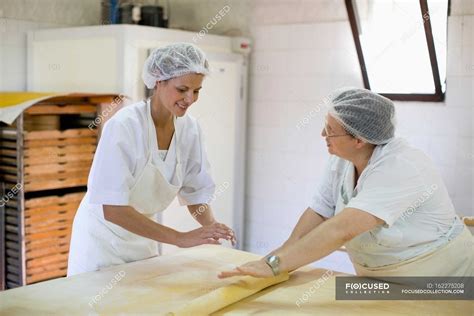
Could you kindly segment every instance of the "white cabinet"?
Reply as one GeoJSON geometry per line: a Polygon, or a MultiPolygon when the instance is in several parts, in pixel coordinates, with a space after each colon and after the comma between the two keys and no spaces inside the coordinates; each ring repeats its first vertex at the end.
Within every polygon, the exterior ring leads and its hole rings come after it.
{"type": "MultiPolygon", "coordinates": [[[[196,33],[142,26],[126,25],[109,25],[36,31],[28,33],[28,90],[33,91],[115,93],[128,95],[134,102],[143,99],[147,93],[141,79],[141,72],[143,64],[151,49],[175,42],[192,42],[196,33]]],[[[198,119],[203,130],[207,149],[217,190],[212,205],[216,218],[234,228],[239,239],[239,246],[243,244],[243,204],[244,193],[246,108],[247,56],[232,51],[232,47],[239,47],[238,41],[246,40],[212,35],[206,35],[196,43],[207,53],[211,68],[211,74],[205,79],[199,100],[191,107],[190,114],[198,119]]],[[[180,207],[176,200],[159,218],[162,223],[182,231],[188,230],[198,226],[185,207],[180,207]]],[[[162,251],[166,253],[174,250],[171,246],[163,245],[162,251]]]]}

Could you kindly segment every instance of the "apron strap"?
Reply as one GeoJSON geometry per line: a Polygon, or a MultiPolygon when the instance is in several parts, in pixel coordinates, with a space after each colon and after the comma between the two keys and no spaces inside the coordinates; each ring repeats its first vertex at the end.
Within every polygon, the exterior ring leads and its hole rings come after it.
{"type": "Polygon", "coordinates": [[[173,118],[175,130],[174,135],[175,148],[176,156],[177,163],[175,171],[179,182],[181,187],[183,180],[182,169],[183,167],[181,158],[181,150],[180,146],[178,128],[178,124],[179,124],[176,116],[173,117],[173,118]]]}
{"type": "MultiPolygon", "coordinates": [[[[174,138],[175,146],[176,158],[177,162],[175,170],[178,179],[178,183],[182,184],[183,177],[182,176],[181,152],[179,144],[179,135],[177,125],[178,125],[176,116],[173,116],[173,122],[175,129],[173,137],[174,138]]],[[[145,101],[147,108],[148,116],[148,125],[147,123],[149,145],[148,162],[152,162],[152,149],[154,145],[153,140],[155,136],[151,133],[156,130],[153,121],[151,111],[151,98],[149,98],[145,101]]],[[[158,138],[157,140],[156,144],[158,142],[158,138]]]]}

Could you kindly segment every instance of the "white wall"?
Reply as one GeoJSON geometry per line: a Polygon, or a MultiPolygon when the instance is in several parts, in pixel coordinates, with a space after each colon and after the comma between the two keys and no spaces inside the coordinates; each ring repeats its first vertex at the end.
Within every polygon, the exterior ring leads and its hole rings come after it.
{"type": "Polygon", "coordinates": [[[96,24],[100,23],[100,0],[83,0],[79,1],[71,0],[0,0],[0,91],[24,91],[26,88],[26,33],[31,30],[50,28],[96,24]]]}

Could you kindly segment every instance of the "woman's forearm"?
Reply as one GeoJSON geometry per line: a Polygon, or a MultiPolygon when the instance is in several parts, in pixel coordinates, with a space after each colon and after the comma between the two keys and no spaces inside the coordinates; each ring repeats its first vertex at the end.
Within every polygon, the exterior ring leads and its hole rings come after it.
{"type": "Polygon", "coordinates": [[[133,233],[156,241],[176,245],[180,233],[173,229],[162,225],[155,222],[137,211],[133,207],[127,206],[121,206],[103,205],[104,214],[104,218],[109,221],[133,233]]]}
{"type": "Polygon", "coordinates": [[[281,261],[280,266],[281,271],[291,271],[322,258],[328,255],[339,248],[347,242],[346,235],[341,229],[336,228],[330,220],[329,220],[321,224],[316,228],[297,241],[275,253],[275,255],[279,256],[281,261]]]}
{"type": "Polygon", "coordinates": [[[322,258],[339,249],[340,247],[353,238],[384,223],[384,221],[364,211],[353,208],[345,208],[342,212],[328,220],[325,221],[313,230],[287,248],[275,254],[280,257],[281,263],[280,267],[281,271],[291,271],[322,258]]]}
{"type": "Polygon", "coordinates": [[[325,221],[325,218],[320,215],[310,208],[307,208],[300,218],[298,222],[292,232],[290,236],[284,244],[267,255],[272,255],[278,252],[285,250],[306,235],[311,231],[325,221]]]}
{"type": "Polygon", "coordinates": [[[197,204],[195,205],[188,205],[188,209],[192,216],[203,226],[207,226],[212,224],[215,223],[215,219],[210,205],[206,204],[197,204]]]}

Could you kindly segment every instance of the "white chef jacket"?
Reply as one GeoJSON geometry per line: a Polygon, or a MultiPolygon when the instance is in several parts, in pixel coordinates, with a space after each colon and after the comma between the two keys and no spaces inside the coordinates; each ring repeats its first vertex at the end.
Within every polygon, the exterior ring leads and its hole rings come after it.
{"type": "MultiPolygon", "coordinates": [[[[94,204],[121,205],[129,205],[129,192],[137,180],[147,161],[148,146],[147,123],[147,110],[145,102],[139,102],[121,109],[106,123],[94,159],[88,181],[88,188],[89,202],[94,204]]],[[[196,119],[188,115],[176,119],[176,133],[180,139],[176,140],[174,135],[164,161],[162,160],[157,144],[156,133],[152,133],[153,140],[152,159],[154,164],[172,185],[180,185],[175,173],[176,159],[176,145],[180,146],[181,158],[184,168],[183,173],[184,177],[182,186],[177,195],[181,205],[192,205],[210,202],[214,193],[215,185],[210,172],[210,168],[203,142],[201,129],[196,119]]]]}
{"type": "MultiPolygon", "coordinates": [[[[140,237],[128,242],[127,248],[131,251],[123,251],[123,237],[131,235],[126,230],[104,219],[103,212],[103,205],[130,205],[130,192],[141,174],[147,161],[149,150],[148,128],[147,121],[151,116],[145,102],[139,102],[121,109],[105,124],[102,135],[95,154],[88,180],[88,189],[76,213],[73,225],[68,266],[68,276],[105,267],[143,259],[157,254],[157,242],[144,242],[146,238],[140,237]]],[[[196,120],[188,115],[175,120],[175,133],[163,162],[157,144],[156,133],[151,133],[153,138],[151,148],[153,165],[158,168],[167,181],[180,188],[177,195],[181,205],[192,205],[211,202],[214,193],[215,185],[212,179],[200,128],[196,120]],[[181,182],[175,171],[177,163],[177,145],[179,149],[183,178],[181,182]]],[[[155,214],[149,219],[156,220],[155,214]]]]}
{"type": "Polygon", "coordinates": [[[408,145],[404,139],[396,138],[386,144],[376,146],[367,166],[359,177],[356,187],[354,189],[354,164],[336,156],[331,156],[325,171],[310,206],[315,211],[328,219],[346,208],[356,208],[371,214],[385,221],[384,225],[377,227],[354,238],[345,245],[352,260],[363,266],[378,267],[404,261],[442,246],[461,233],[464,225],[456,214],[444,183],[433,162],[421,151],[408,145]]]}

